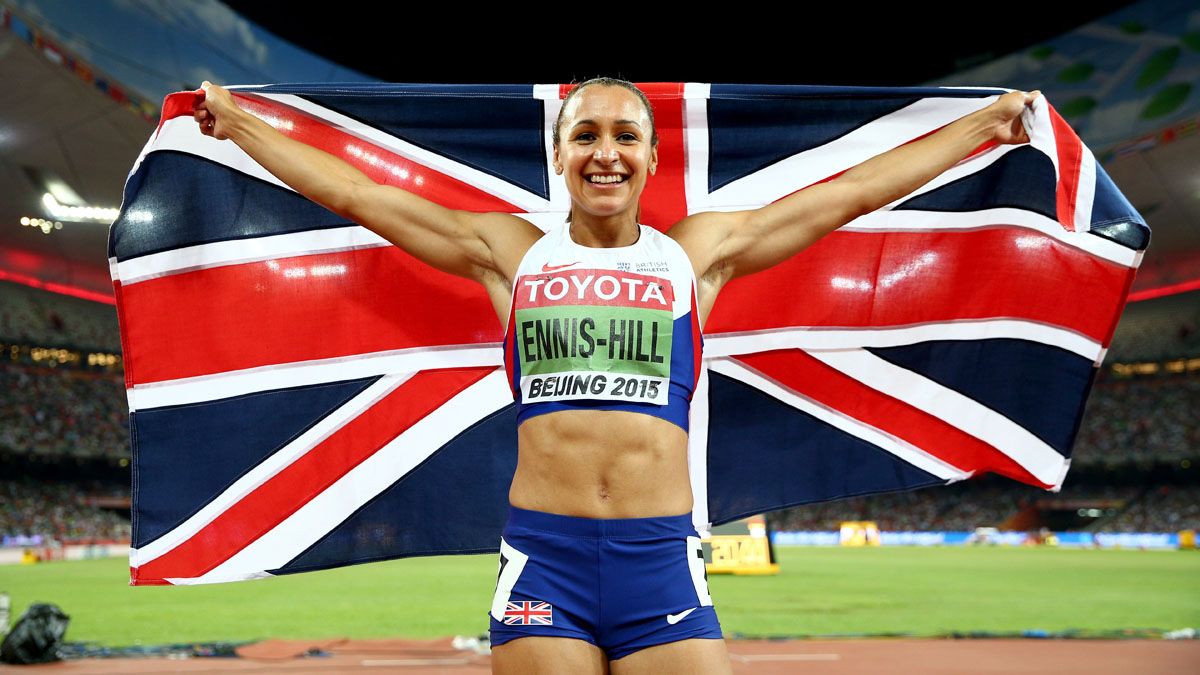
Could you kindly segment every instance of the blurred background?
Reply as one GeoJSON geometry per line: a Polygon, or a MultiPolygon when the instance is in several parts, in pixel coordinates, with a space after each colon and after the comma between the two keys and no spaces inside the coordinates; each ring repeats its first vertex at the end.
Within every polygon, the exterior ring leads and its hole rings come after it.
{"type": "MultiPolygon", "coordinates": [[[[872,521],[887,544],[943,545],[977,541],[981,533],[1003,543],[1172,550],[1195,545],[1185,532],[1200,528],[1200,8],[1189,1],[1099,2],[1082,9],[1049,10],[1033,25],[964,26],[957,34],[884,14],[854,34],[816,30],[798,21],[729,20],[701,31],[636,7],[631,16],[554,15],[519,26],[430,24],[351,1],[304,11],[297,3],[201,0],[0,0],[0,587],[11,563],[127,554],[130,529],[130,455],[118,320],[107,261],[107,231],[121,203],[123,181],[156,124],[163,96],[210,81],[229,84],[334,81],[448,82],[567,82],[607,73],[638,81],[703,81],[904,86],[999,86],[1042,91],[1078,132],[1152,229],[1153,237],[1082,420],[1066,485],[1058,495],[988,476],[938,489],[815,505],[767,515],[777,545],[835,544],[846,521],[872,521]],[[776,58],[780,41],[789,47],[787,60],[776,58]]],[[[806,17],[807,23],[854,23],[851,13],[806,17]]]]}

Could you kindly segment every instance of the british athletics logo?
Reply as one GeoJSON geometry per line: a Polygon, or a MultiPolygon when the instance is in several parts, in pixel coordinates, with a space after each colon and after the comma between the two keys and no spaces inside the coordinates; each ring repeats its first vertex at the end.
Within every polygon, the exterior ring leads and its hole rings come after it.
{"type": "MultiPolygon", "coordinates": [[[[161,123],[132,170],[110,239],[110,259],[122,334],[135,480],[131,572],[133,584],[225,582],[403,556],[496,551],[516,459],[515,410],[503,368],[502,329],[482,288],[421,264],[388,242],[292,192],[232,144],[203,137],[191,117],[192,92],[168,97],[161,123]]],[[[1041,98],[1027,116],[1031,144],[985,147],[907,196],[855,220],[789,261],[729,284],[708,317],[704,361],[691,409],[690,459],[697,528],[796,504],[946,483],[989,471],[1052,490],[1061,486],[1091,381],[1105,353],[1150,232],[1059,115],[1041,98]]],[[[917,139],[993,102],[1001,90],[733,86],[691,83],[645,85],[659,126],[659,170],[642,195],[642,222],[663,230],[693,212],[755,208],[840,174],[872,156],[917,139]]],[[[241,105],[287,134],[341,157],[371,177],[456,209],[517,213],[545,229],[562,226],[571,202],[563,181],[549,169],[550,135],[566,86],[276,85],[233,89],[241,105]]],[[[547,272],[565,280],[517,292],[589,293],[656,305],[650,285],[571,278],[564,268],[547,272]]],[[[665,353],[664,333],[647,322],[612,349],[647,368],[665,353]]],[[[561,344],[545,324],[527,348],[561,359],[561,344]]],[[[614,339],[614,325],[597,323],[593,338],[614,339]]]]}
{"type": "Polygon", "coordinates": [[[508,601],[506,605],[503,621],[505,625],[553,625],[553,610],[550,603],[537,601],[520,601],[516,602],[508,601]]]}

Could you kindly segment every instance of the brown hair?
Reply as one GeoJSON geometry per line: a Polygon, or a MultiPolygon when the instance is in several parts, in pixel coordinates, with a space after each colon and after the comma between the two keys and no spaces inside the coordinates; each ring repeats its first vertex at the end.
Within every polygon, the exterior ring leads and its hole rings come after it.
{"type": "Polygon", "coordinates": [[[623,88],[635,94],[642,103],[650,121],[651,131],[651,147],[657,146],[659,139],[653,113],[652,107],[647,97],[636,85],[631,82],[614,78],[604,77],[597,77],[583,82],[575,86],[566,96],[561,107],[554,125],[552,136],[554,145],[558,145],[560,141],[559,129],[563,120],[564,112],[569,102],[580,92],[587,87],[597,85],[623,88]]]}

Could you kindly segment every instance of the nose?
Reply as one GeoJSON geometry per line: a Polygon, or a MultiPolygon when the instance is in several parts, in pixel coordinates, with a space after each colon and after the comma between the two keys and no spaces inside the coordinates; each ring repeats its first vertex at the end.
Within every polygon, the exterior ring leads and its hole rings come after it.
{"type": "Polygon", "coordinates": [[[604,163],[612,163],[617,161],[619,157],[616,148],[606,144],[595,150],[593,156],[596,161],[604,163]]]}

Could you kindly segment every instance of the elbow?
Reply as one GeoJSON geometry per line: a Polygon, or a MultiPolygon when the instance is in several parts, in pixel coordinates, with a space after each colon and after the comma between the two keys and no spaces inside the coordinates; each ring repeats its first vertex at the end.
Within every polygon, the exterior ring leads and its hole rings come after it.
{"type": "Polygon", "coordinates": [[[839,186],[841,188],[838,197],[833,203],[834,220],[838,222],[834,229],[876,210],[889,202],[881,201],[885,196],[868,181],[860,180],[846,180],[843,176],[845,183],[839,186]]]}
{"type": "Polygon", "coordinates": [[[349,182],[332,190],[327,198],[322,203],[327,209],[348,220],[358,222],[360,206],[362,199],[358,186],[353,183],[349,182]]]}

